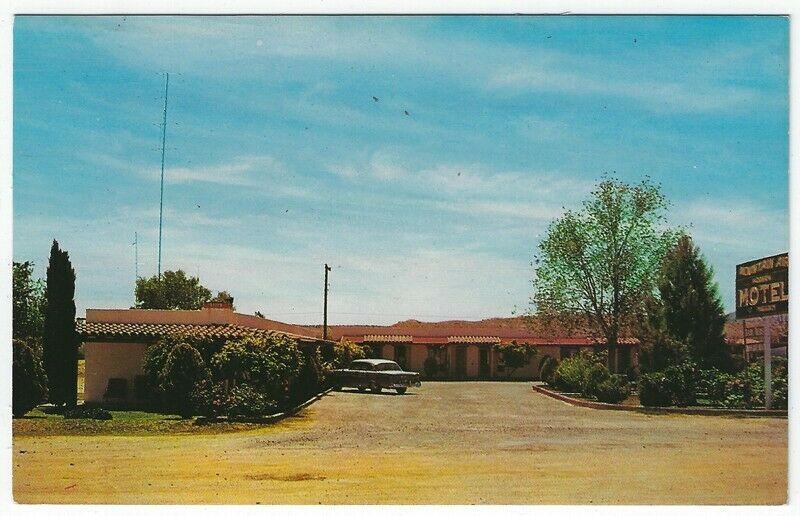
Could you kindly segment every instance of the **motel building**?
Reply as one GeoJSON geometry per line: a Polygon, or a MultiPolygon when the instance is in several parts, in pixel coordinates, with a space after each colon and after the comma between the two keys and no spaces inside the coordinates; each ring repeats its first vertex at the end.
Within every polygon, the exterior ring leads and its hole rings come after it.
{"type": "MultiPolygon", "coordinates": [[[[406,321],[389,326],[329,326],[329,341],[322,340],[322,327],[295,325],[235,312],[230,303],[212,301],[199,310],[99,309],[87,309],[85,319],[76,320],[76,330],[83,343],[85,362],[84,399],[86,403],[102,405],[136,405],[145,401],[143,361],[147,346],[168,335],[183,335],[217,338],[223,341],[248,336],[284,335],[296,341],[299,346],[319,346],[323,355],[338,340],[344,339],[368,346],[374,359],[380,357],[396,361],[406,370],[420,372],[425,380],[479,380],[502,379],[534,380],[538,378],[539,363],[545,354],[561,360],[583,349],[598,351],[604,349],[604,344],[589,336],[558,336],[537,334],[526,328],[521,318],[433,323],[406,321]],[[537,355],[528,366],[512,371],[505,367],[495,345],[513,341],[536,347],[537,355]],[[425,362],[430,357],[436,362],[435,370],[431,376],[426,375],[425,362]]],[[[638,366],[638,343],[632,339],[623,339],[618,348],[619,371],[638,366]]]]}
{"type": "MultiPolygon", "coordinates": [[[[588,336],[560,336],[539,334],[527,329],[520,318],[482,321],[462,321],[439,323],[427,323],[415,321],[406,321],[390,326],[332,326],[329,331],[335,340],[344,339],[369,347],[373,358],[383,358],[396,361],[403,369],[419,372],[429,380],[494,380],[505,379],[538,380],[539,365],[544,356],[550,356],[560,361],[582,350],[600,351],[606,348],[603,342],[588,336]],[[529,365],[513,370],[506,367],[501,354],[494,346],[513,342],[534,346],[537,352],[529,365]],[[425,364],[430,358],[435,364],[433,375],[429,375],[425,364]],[[501,321],[512,324],[495,324],[501,321]]],[[[636,339],[621,339],[618,348],[619,371],[624,372],[630,367],[638,367],[638,347],[636,339]]]]}

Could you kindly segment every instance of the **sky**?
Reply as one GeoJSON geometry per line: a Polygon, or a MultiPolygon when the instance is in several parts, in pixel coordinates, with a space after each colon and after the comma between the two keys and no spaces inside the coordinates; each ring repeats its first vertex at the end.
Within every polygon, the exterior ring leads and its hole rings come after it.
{"type": "Polygon", "coordinates": [[[80,317],[86,308],[132,307],[137,248],[139,276],[157,273],[160,161],[165,72],[170,73],[165,174],[162,270],[182,268],[212,290],[233,293],[238,311],[296,323],[322,323],[323,263],[330,263],[329,323],[389,324],[402,319],[437,320],[512,316],[528,310],[533,273],[531,262],[549,223],[566,209],[577,208],[605,173],[631,183],[649,175],[669,198],[668,224],[687,228],[714,269],[726,310],[734,309],[734,264],[788,250],[788,17],[20,17],[14,21],[14,142],[13,146],[14,260],[35,262],[37,275],[43,276],[53,238],[68,251],[76,271],[76,305],[80,317]]]}

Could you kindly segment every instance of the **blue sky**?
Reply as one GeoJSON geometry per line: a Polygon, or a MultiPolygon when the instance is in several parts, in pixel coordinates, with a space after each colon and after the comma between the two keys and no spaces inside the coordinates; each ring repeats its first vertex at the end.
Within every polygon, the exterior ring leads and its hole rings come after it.
{"type": "Polygon", "coordinates": [[[293,322],[321,322],[322,263],[331,263],[330,322],[390,323],[411,317],[423,320],[507,316],[528,306],[532,258],[548,223],[566,208],[576,207],[605,172],[629,182],[652,176],[671,201],[669,222],[687,226],[714,268],[726,308],[732,309],[734,264],[788,249],[788,18],[764,17],[16,17],[14,31],[14,260],[33,260],[42,276],[53,237],[69,251],[77,273],[78,315],[87,307],[129,307],[133,302],[135,230],[139,235],[139,274],[152,276],[156,270],[163,71],[171,72],[166,158],[163,269],[183,268],[214,290],[228,289],[235,297],[238,310],[293,322]]]}

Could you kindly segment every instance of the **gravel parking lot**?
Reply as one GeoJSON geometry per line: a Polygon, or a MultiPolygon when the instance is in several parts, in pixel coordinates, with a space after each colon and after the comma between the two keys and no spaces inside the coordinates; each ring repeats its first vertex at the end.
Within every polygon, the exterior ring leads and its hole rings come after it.
{"type": "Polygon", "coordinates": [[[397,503],[652,504],[777,504],[785,502],[787,485],[787,419],[668,415],[648,415],[577,408],[535,393],[527,383],[427,383],[405,395],[333,392],[300,414],[271,427],[236,433],[152,436],[14,436],[14,497],[22,503],[397,503]]]}

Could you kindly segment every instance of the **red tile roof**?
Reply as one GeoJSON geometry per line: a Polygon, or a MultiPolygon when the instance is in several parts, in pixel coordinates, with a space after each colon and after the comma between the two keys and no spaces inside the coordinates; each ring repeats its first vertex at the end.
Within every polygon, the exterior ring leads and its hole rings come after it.
{"type": "Polygon", "coordinates": [[[249,336],[263,336],[284,335],[301,342],[314,342],[318,339],[273,330],[253,328],[231,324],[157,324],[135,323],[88,322],[84,319],[76,319],[76,331],[80,337],[91,339],[111,338],[116,339],[124,338],[145,339],[151,339],[169,335],[184,335],[196,337],[208,337],[225,339],[249,336]]]}
{"type": "MultiPolygon", "coordinates": [[[[526,318],[519,317],[490,319],[479,321],[454,321],[436,322],[404,321],[388,326],[363,325],[329,326],[329,335],[336,340],[343,338],[359,343],[406,343],[424,345],[466,344],[494,344],[514,341],[540,346],[592,346],[602,344],[603,341],[581,331],[571,333],[559,328],[533,329],[526,318]]],[[[632,338],[620,338],[620,345],[636,345],[638,341],[632,338]]],[[[317,327],[308,327],[311,332],[317,327]]]]}

